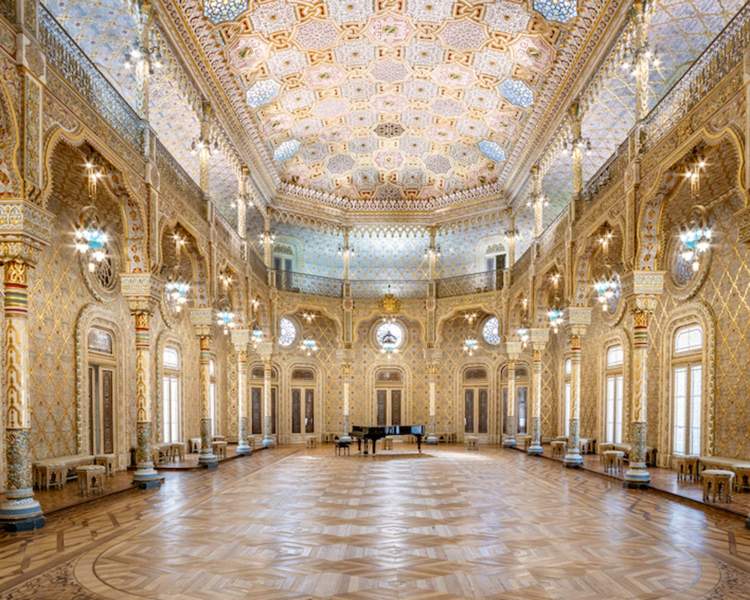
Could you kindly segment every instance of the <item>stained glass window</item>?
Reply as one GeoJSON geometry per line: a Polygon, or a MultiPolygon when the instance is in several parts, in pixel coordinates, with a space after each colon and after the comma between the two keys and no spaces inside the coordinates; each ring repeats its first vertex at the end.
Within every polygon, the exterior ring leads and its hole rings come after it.
{"type": "Polygon", "coordinates": [[[495,346],[500,344],[499,327],[499,322],[496,316],[486,319],[482,329],[482,336],[486,343],[495,346]]]}
{"type": "Polygon", "coordinates": [[[534,100],[533,91],[523,81],[516,79],[507,79],[499,85],[499,92],[506,100],[512,104],[523,108],[527,108],[532,105],[534,100]]]}
{"type": "Polygon", "coordinates": [[[572,19],[577,16],[577,0],[534,0],[533,8],[548,20],[560,22],[564,23],[572,19]]]}
{"type": "Polygon", "coordinates": [[[214,24],[235,20],[241,14],[248,9],[248,0],[204,0],[204,15],[214,24]]]}
{"type": "Polygon", "coordinates": [[[297,335],[297,329],[294,323],[289,318],[282,317],[279,322],[279,335],[278,342],[281,347],[288,347],[292,345],[296,339],[297,335]]]}
{"type": "Polygon", "coordinates": [[[402,346],[404,339],[404,333],[403,328],[398,322],[384,322],[376,329],[376,339],[380,348],[387,350],[392,350],[400,348],[402,346]]]}
{"type": "Polygon", "coordinates": [[[284,162],[294,157],[299,150],[301,145],[299,141],[295,139],[291,139],[281,143],[274,151],[274,159],[278,162],[284,162]]]}
{"type": "Polygon", "coordinates": [[[267,79],[256,82],[246,91],[246,101],[249,106],[253,108],[258,108],[272,101],[277,95],[280,89],[280,84],[276,81],[272,79],[267,79]]]}
{"type": "Polygon", "coordinates": [[[498,143],[488,140],[483,140],[478,143],[479,150],[488,158],[496,162],[500,162],[506,160],[506,155],[504,150],[498,143]]]}

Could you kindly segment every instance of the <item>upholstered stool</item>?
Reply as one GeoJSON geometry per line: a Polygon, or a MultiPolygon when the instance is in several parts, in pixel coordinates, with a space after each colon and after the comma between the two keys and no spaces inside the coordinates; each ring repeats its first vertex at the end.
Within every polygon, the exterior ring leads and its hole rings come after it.
{"type": "Polygon", "coordinates": [[[106,470],[105,466],[99,465],[83,465],[76,468],[79,485],[80,495],[87,496],[92,493],[102,493],[104,488],[104,479],[106,475],[106,470]]]}
{"type": "Polygon", "coordinates": [[[63,464],[53,464],[48,466],[49,472],[49,476],[48,487],[62,489],[67,480],[67,467],[63,464]]]}
{"type": "Polygon", "coordinates": [[[469,451],[478,451],[479,449],[478,438],[473,436],[469,436],[464,438],[465,449],[469,451]]]}
{"type": "Polygon", "coordinates": [[[621,473],[623,469],[624,457],[624,452],[615,450],[607,450],[602,453],[602,459],[605,472],[612,474],[621,473]]]}
{"type": "Polygon", "coordinates": [[[720,469],[706,469],[701,473],[701,477],[703,484],[703,500],[706,502],[722,502],[727,503],[731,502],[732,483],[735,477],[734,472],[720,469]]]}
{"type": "Polygon", "coordinates": [[[672,466],[677,472],[677,481],[697,481],[698,477],[698,469],[699,457],[691,455],[672,455],[672,466]]]}
{"type": "Polygon", "coordinates": [[[607,451],[614,450],[615,448],[615,444],[613,443],[605,442],[599,444],[599,453],[602,454],[607,451]]]}
{"type": "Polygon", "coordinates": [[[743,466],[745,465],[735,467],[734,470],[736,477],[735,484],[735,488],[737,492],[741,492],[745,489],[750,489],[750,466],[743,466]]]}
{"type": "Polygon", "coordinates": [[[213,453],[220,458],[226,458],[227,454],[227,441],[214,441],[212,444],[213,453]]]}
{"type": "Polygon", "coordinates": [[[94,460],[94,464],[104,466],[106,471],[106,475],[110,477],[114,476],[116,460],[116,454],[102,454],[100,455],[95,455],[94,460]]]}
{"type": "Polygon", "coordinates": [[[305,438],[306,448],[311,449],[313,449],[317,447],[317,437],[313,436],[308,436],[305,438]]]}
{"type": "Polygon", "coordinates": [[[169,451],[169,455],[171,460],[175,461],[180,460],[180,461],[184,460],[186,451],[186,444],[182,442],[175,442],[170,444],[169,451]]]}
{"type": "Polygon", "coordinates": [[[393,439],[388,437],[384,437],[386,438],[383,438],[382,447],[383,450],[393,450],[393,439]]]}
{"type": "Polygon", "coordinates": [[[552,458],[557,458],[561,459],[565,456],[566,450],[566,442],[561,440],[554,440],[550,442],[552,458]]]}
{"type": "Polygon", "coordinates": [[[189,438],[189,449],[190,453],[199,453],[201,448],[201,438],[199,437],[189,438]]]}

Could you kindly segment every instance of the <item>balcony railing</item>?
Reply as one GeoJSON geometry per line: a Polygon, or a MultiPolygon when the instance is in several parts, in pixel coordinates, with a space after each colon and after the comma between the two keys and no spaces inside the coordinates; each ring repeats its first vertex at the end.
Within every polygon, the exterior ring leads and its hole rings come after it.
{"type": "Polygon", "coordinates": [[[40,42],[46,55],[48,63],[53,66],[99,115],[127,142],[142,153],[144,124],[137,113],[106,78],[47,9],[40,4],[39,15],[40,42]]]}
{"type": "Polygon", "coordinates": [[[498,270],[496,271],[491,271],[468,274],[439,279],[436,283],[437,297],[443,298],[473,294],[499,290],[503,288],[504,276],[503,271],[498,270]]]}
{"type": "Polygon", "coordinates": [[[310,274],[279,270],[275,271],[276,288],[280,290],[299,293],[332,297],[342,297],[342,280],[310,274]]]}
{"type": "Polygon", "coordinates": [[[418,298],[423,298],[427,297],[429,284],[427,280],[353,280],[350,282],[351,296],[355,298],[370,299],[375,298],[379,298],[388,293],[392,294],[401,299],[418,298]]]}

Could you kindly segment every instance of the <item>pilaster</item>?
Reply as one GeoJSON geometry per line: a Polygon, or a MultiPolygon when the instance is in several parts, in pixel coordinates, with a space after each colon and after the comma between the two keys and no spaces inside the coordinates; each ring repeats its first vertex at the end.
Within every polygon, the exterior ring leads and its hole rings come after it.
{"type": "Polygon", "coordinates": [[[231,340],[235,350],[236,358],[237,383],[236,396],[238,415],[238,440],[236,452],[241,455],[250,455],[252,450],[248,443],[247,432],[248,434],[248,415],[247,382],[248,360],[247,354],[250,337],[250,333],[249,329],[233,329],[231,332],[231,340]]]}
{"type": "Polygon", "coordinates": [[[542,446],[541,417],[542,393],[542,362],[543,352],[548,341],[550,331],[546,328],[534,328],[529,330],[529,339],[532,350],[532,383],[531,387],[532,391],[531,416],[531,443],[527,451],[528,455],[541,455],[543,451],[542,446]]]}
{"type": "Polygon", "coordinates": [[[570,388],[570,407],[569,436],[566,453],[563,462],[566,467],[580,467],[584,464],[580,449],[580,414],[581,392],[581,359],[582,339],[591,321],[591,307],[571,306],[566,311],[565,320],[568,326],[569,346],[569,351],[571,363],[570,388]]]}
{"type": "Polygon", "coordinates": [[[210,408],[210,365],[213,340],[212,336],[213,328],[213,309],[201,308],[191,309],[190,314],[191,322],[199,343],[199,380],[201,415],[201,448],[198,460],[199,465],[211,469],[218,467],[218,458],[214,455],[211,436],[212,426],[210,408]]]}
{"type": "Polygon", "coordinates": [[[352,366],[354,357],[352,350],[347,348],[337,350],[337,360],[340,364],[342,381],[342,401],[343,423],[343,430],[340,439],[343,442],[351,442],[350,399],[353,371],[352,366]]]}
{"type": "Polygon", "coordinates": [[[439,439],[437,435],[436,415],[437,389],[437,376],[442,356],[442,351],[433,348],[425,350],[425,362],[427,363],[428,389],[429,423],[429,431],[426,439],[426,443],[431,444],[438,444],[439,439]]]}
{"type": "Polygon", "coordinates": [[[507,388],[508,424],[508,433],[503,436],[502,445],[505,447],[516,447],[517,424],[516,409],[516,363],[520,356],[522,351],[522,343],[516,340],[506,341],[507,367],[507,380],[508,384],[507,388]]]}

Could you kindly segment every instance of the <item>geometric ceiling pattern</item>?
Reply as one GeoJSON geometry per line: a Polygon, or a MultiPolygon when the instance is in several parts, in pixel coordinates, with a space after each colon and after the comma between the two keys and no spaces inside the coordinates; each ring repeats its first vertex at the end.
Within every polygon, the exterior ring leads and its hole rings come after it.
{"type": "Polygon", "coordinates": [[[315,2],[276,0],[246,3],[223,0],[205,0],[203,8],[232,75],[246,95],[246,101],[284,182],[353,199],[431,198],[496,182],[514,143],[538,101],[536,92],[549,74],[565,38],[564,31],[576,17],[576,3],[569,0],[471,2],[448,0],[322,0],[315,2]]]}

